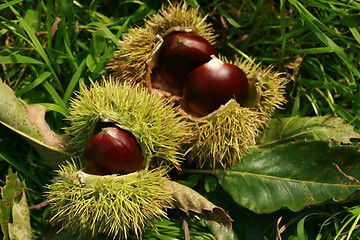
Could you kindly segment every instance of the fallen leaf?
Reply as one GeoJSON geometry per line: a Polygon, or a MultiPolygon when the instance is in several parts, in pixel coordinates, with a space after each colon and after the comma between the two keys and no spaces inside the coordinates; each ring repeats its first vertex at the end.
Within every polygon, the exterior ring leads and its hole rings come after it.
{"type": "Polygon", "coordinates": [[[24,182],[20,181],[16,173],[15,174],[9,166],[8,174],[6,175],[6,179],[5,186],[1,188],[1,197],[2,197],[0,201],[0,223],[1,227],[4,237],[4,239],[10,239],[8,238],[9,232],[8,225],[10,221],[13,204],[14,199],[15,199],[19,198],[22,193],[24,189],[24,182]]]}
{"type": "Polygon", "coordinates": [[[17,203],[15,199],[13,200],[12,215],[13,222],[12,223],[8,223],[9,234],[10,240],[31,240],[32,238],[32,231],[30,221],[30,214],[29,207],[27,203],[26,196],[24,189],[23,188],[22,195],[22,196],[19,202],[17,203]]]}
{"type": "Polygon", "coordinates": [[[172,205],[176,208],[178,208],[186,213],[192,212],[207,220],[217,222],[223,224],[229,231],[232,227],[232,219],[222,208],[218,207],[209,201],[203,196],[194,190],[186,186],[173,181],[169,181],[169,185],[173,193],[173,200],[172,205]]]}

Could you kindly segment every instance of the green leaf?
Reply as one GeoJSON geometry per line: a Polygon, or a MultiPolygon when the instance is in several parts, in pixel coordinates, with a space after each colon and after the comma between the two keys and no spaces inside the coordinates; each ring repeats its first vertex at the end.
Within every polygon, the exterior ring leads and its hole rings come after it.
{"type": "Polygon", "coordinates": [[[236,240],[240,239],[236,236],[235,231],[235,229],[229,230],[224,226],[216,222],[212,222],[208,224],[208,226],[213,234],[215,235],[217,240],[236,240]]]}
{"type": "Polygon", "coordinates": [[[267,129],[266,128],[258,141],[259,146],[274,143],[281,141],[286,141],[298,139],[315,140],[328,141],[332,140],[338,143],[349,144],[351,138],[360,138],[360,133],[356,132],[353,126],[344,122],[344,119],[336,117],[324,116],[318,117],[295,117],[275,119],[271,120],[267,129]]]}
{"type": "Polygon", "coordinates": [[[11,88],[6,85],[5,83],[0,80],[0,123],[11,129],[29,140],[41,155],[49,166],[56,167],[60,161],[67,157],[63,154],[70,155],[65,151],[69,151],[69,147],[67,143],[63,138],[52,131],[46,122],[45,117],[46,110],[44,106],[40,105],[29,105],[17,98],[11,88]]]}
{"type": "Polygon", "coordinates": [[[4,239],[10,239],[8,238],[9,232],[8,225],[10,221],[11,217],[11,213],[13,204],[13,200],[19,197],[24,189],[24,182],[20,181],[17,175],[17,173],[14,173],[10,167],[6,176],[6,182],[4,187],[1,187],[1,194],[2,198],[0,202],[0,222],[2,231],[4,235],[4,239]]]}
{"type": "Polygon", "coordinates": [[[204,185],[206,192],[210,192],[215,191],[215,190],[217,186],[217,180],[214,176],[210,175],[206,175],[205,178],[205,179],[204,185]]]}
{"type": "Polygon", "coordinates": [[[338,202],[343,201],[352,195],[360,186],[358,182],[353,180],[350,176],[356,177],[360,175],[359,163],[360,161],[360,154],[350,147],[329,147],[326,142],[310,142],[303,141],[295,143],[287,143],[270,149],[265,151],[252,153],[245,157],[235,166],[226,170],[202,170],[203,173],[210,173],[214,174],[218,177],[219,183],[224,189],[238,204],[251,210],[257,213],[270,213],[285,207],[293,211],[299,211],[305,207],[311,205],[317,205],[332,200],[338,202]]]}
{"type": "Polygon", "coordinates": [[[29,207],[27,203],[26,196],[24,189],[23,188],[21,200],[18,203],[14,200],[13,199],[12,216],[13,222],[8,224],[9,230],[9,236],[11,240],[31,240],[32,238],[32,231],[30,221],[30,214],[29,207]]]}
{"type": "Polygon", "coordinates": [[[105,38],[101,33],[103,33],[99,31],[95,31],[93,34],[92,38],[90,42],[90,53],[95,57],[100,57],[103,52],[105,48],[106,43],[105,38]]]}
{"type": "Polygon", "coordinates": [[[93,55],[89,54],[86,58],[86,65],[90,71],[90,72],[94,72],[95,69],[98,63],[97,64],[97,60],[93,55]]]}

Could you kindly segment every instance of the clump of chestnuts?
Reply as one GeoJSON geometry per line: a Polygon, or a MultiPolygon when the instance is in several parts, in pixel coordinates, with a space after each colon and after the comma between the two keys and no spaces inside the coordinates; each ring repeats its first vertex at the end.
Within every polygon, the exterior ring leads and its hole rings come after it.
{"type": "Polygon", "coordinates": [[[153,225],[153,220],[166,215],[165,209],[172,198],[173,190],[169,187],[166,173],[173,167],[179,169],[182,161],[196,162],[198,168],[212,168],[233,166],[247,151],[250,145],[254,145],[258,131],[271,116],[274,110],[285,102],[284,89],[287,79],[272,71],[271,67],[263,69],[251,59],[241,60],[237,59],[231,63],[220,56],[212,44],[215,37],[211,27],[194,7],[190,9],[184,0],[181,5],[171,4],[146,20],[144,26],[132,28],[120,41],[121,49],[117,50],[108,65],[120,79],[92,82],[92,87],[82,89],[81,93],[71,102],[69,119],[70,125],[64,130],[70,137],[74,152],[85,160],[85,169],[75,172],[75,167],[65,167],[62,176],[65,180],[51,184],[50,197],[58,210],[56,216],[70,227],[79,223],[92,232],[100,232],[126,239],[130,231],[134,231],[140,239],[143,227],[153,225]],[[114,208],[121,216],[114,214],[114,208]],[[103,119],[111,119],[108,123],[103,119]]]}
{"type": "Polygon", "coordinates": [[[109,67],[121,80],[146,85],[148,91],[159,97],[170,100],[177,111],[191,127],[191,137],[181,146],[187,154],[185,158],[189,161],[196,161],[199,168],[205,166],[214,168],[219,164],[224,167],[234,164],[248,151],[248,147],[255,144],[255,139],[260,129],[264,127],[271,117],[274,111],[285,102],[284,92],[285,84],[289,81],[280,73],[273,71],[271,66],[264,68],[252,58],[240,59],[236,58],[231,63],[217,52],[213,45],[215,41],[214,29],[198,11],[184,2],[165,7],[147,19],[143,27],[136,27],[127,33],[120,42],[122,48],[115,52],[114,59],[110,61],[109,67]]]}
{"type": "Polygon", "coordinates": [[[154,52],[154,59],[157,59],[155,66],[151,71],[150,84],[152,89],[157,89],[168,92],[174,95],[179,99],[183,109],[195,117],[202,117],[216,110],[222,105],[226,104],[231,99],[235,99],[241,106],[245,101],[248,94],[248,80],[245,72],[238,67],[232,64],[224,62],[217,58],[217,52],[210,42],[196,33],[191,31],[185,32],[175,30],[166,34],[162,43],[154,52]]]}
{"type": "Polygon", "coordinates": [[[217,55],[215,48],[204,38],[196,34],[188,32],[173,32],[166,37],[161,48],[158,58],[157,68],[154,73],[158,75],[153,78],[160,77],[164,82],[172,88],[183,88],[187,75],[196,68],[199,67],[210,60],[212,55],[217,55]]]}

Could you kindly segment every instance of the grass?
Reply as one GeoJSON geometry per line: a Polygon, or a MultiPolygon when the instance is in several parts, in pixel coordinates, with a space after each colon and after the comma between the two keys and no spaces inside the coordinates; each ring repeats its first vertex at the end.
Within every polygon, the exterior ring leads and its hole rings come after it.
{"type": "MultiPolygon", "coordinates": [[[[233,0],[223,1],[187,0],[193,7],[200,6],[201,13],[209,15],[208,19],[213,25],[218,35],[216,45],[219,52],[231,59],[236,55],[240,57],[254,57],[265,65],[274,65],[276,69],[286,72],[293,81],[288,86],[288,104],[275,116],[318,116],[328,114],[344,118],[357,129],[360,130],[360,94],[359,90],[360,66],[360,2],[353,0],[319,0],[241,1],[233,0]]],[[[51,128],[60,134],[68,123],[63,119],[69,114],[67,108],[70,99],[80,86],[89,84],[89,79],[96,80],[109,73],[106,67],[107,60],[113,56],[113,51],[119,47],[118,39],[133,26],[142,24],[144,17],[159,9],[164,1],[136,0],[121,1],[103,0],[70,1],[26,0],[2,1],[0,6],[0,78],[14,90],[17,96],[29,103],[39,103],[45,106],[48,111],[46,118],[51,128]]],[[[49,182],[53,175],[52,171],[46,168],[36,152],[29,143],[3,126],[0,126],[0,167],[2,184],[9,165],[18,171],[20,176],[26,179],[28,201],[31,206],[44,200],[42,194],[44,185],[49,182]]],[[[337,236],[337,239],[351,239],[343,234],[350,230],[355,238],[360,214],[356,211],[345,211],[342,206],[325,209],[333,214],[340,213],[334,218],[308,216],[305,220],[299,220],[291,233],[293,239],[306,239],[307,234],[324,240],[323,236],[337,236]],[[322,230],[309,227],[308,222],[320,225],[322,230]]],[[[49,228],[50,209],[46,207],[38,210],[32,210],[31,215],[35,238],[41,238],[49,228]]]]}

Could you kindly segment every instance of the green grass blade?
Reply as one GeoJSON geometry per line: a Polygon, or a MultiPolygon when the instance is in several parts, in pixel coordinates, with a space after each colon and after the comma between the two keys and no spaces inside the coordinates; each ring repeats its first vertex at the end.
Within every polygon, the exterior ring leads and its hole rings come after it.
{"type": "Polygon", "coordinates": [[[23,1],[24,0],[13,0],[13,1],[5,3],[0,5],[0,10],[2,10],[6,8],[14,5],[23,1]]]}
{"type": "Polygon", "coordinates": [[[226,11],[216,2],[218,1],[214,1],[214,3],[216,7],[222,15],[230,24],[231,25],[236,28],[241,28],[241,25],[239,25],[226,11]]]}
{"type": "MultiPolygon", "coordinates": [[[[109,39],[111,39],[118,48],[121,48],[120,44],[119,39],[115,37],[115,36],[103,23],[97,22],[94,22],[90,23],[86,26],[94,26],[100,28],[106,35],[109,39]]],[[[128,23],[128,20],[127,21],[128,23]]]]}
{"type": "Polygon", "coordinates": [[[105,61],[111,57],[114,49],[112,46],[109,46],[104,53],[102,57],[101,57],[94,70],[90,77],[92,79],[97,79],[101,70],[102,70],[104,65],[105,61]]]}
{"type": "Polygon", "coordinates": [[[349,26],[349,29],[352,34],[357,42],[360,44],[360,34],[358,30],[353,26],[349,26]]]}
{"type": "Polygon", "coordinates": [[[117,45],[115,46],[119,46],[115,43],[119,43],[120,42],[116,39],[119,39],[122,34],[128,26],[129,23],[131,18],[130,17],[126,19],[126,20],[117,33],[115,37],[116,42],[113,42],[117,45]]]}
{"type": "Polygon", "coordinates": [[[44,72],[36,79],[28,85],[25,87],[19,90],[15,93],[17,97],[21,97],[24,94],[33,89],[39,85],[50,76],[51,76],[51,73],[49,72],[44,72]]]}
{"type": "Polygon", "coordinates": [[[335,51],[332,48],[328,47],[314,47],[316,48],[312,48],[296,49],[297,48],[292,49],[293,52],[297,54],[316,54],[327,53],[331,53],[335,51]]]}
{"type": "Polygon", "coordinates": [[[57,84],[58,89],[62,92],[63,92],[62,85],[60,81],[55,73],[48,57],[44,49],[36,36],[31,28],[28,24],[21,16],[16,10],[14,7],[10,6],[10,8],[28,35],[35,48],[34,48],[44,60],[49,69],[53,74],[53,76],[57,84]]]}
{"type": "Polygon", "coordinates": [[[360,73],[357,69],[351,62],[346,54],[340,46],[339,46],[333,41],[323,32],[317,27],[317,25],[321,25],[320,21],[313,16],[302,4],[295,0],[289,0],[298,10],[303,17],[309,28],[318,38],[321,42],[331,49],[337,54],[339,58],[341,58],[351,72],[355,75],[360,78],[360,73]]]}
{"type": "Polygon", "coordinates": [[[48,111],[54,111],[59,113],[65,117],[69,116],[69,112],[67,110],[56,104],[46,103],[41,103],[41,105],[43,105],[46,109],[48,111]]]}
{"type": "Polygon", "coordinates": [[[305,221],[306,217],[302,218],[304,219],[301,219],[297,225],[297,233],[299,240],[308,240],[308,238],[306,234],[305,228],[304,224],[305,226],[305,221]]]}
{"type": "Polygon", "coordinates": [[[44,87],[51,96],[56,103],[65,110],[63,111],[68,113],[68,112],[67,107],[65,103],[59,95],[54,88],[49,82],[45,80],[43,84],[44,87]]]}
{"type": "Polygon", "coordinates": [[[339,230],[337,234],[334,239],[335,240],[336,240],[341,236],[339,235],[344,234],[343,232],[346,227],[352,222],[355,217],[356,216],[351,216],[350,219],[349,219],[344,223],[343,224],[339,230]]]}
{"type": "Polygon", "coordinates": [[[295,100],[292,108],[291,117],[294,117],[298,115],[300,108],[301,92],[300,88],[297,88],[297,91],[295,100]]]}
{"type": "Polygon", "coordinates": [[[347,237],[346,240],[350,240],[353,232],[357,227],[357,225],[360,219],[360,215],[359,213],[356,217],[356,218],[351,227],[347,237]]]}
{"type": "Polygon", "coordinates": [[[35,64],[44,65],[44,63],[33,58],[25,56],[16,55],[12,55],[10,56],[1,56],[0,59],[0,64],[20,63],[31,64],[35,64]]]}
{"type": "Polygon", "coordinates": [[[64,103],[67,104],[70,97],[72,93],[75,88],[76,84],[78,83],[81,76],[85,68],[86,64],[86,59],[84,59],[80,64],[75,73],[71,79],[69,84],[66,89],[63,99],[64,103]]]}
{"type": "Polygon", "coordinates": [[[239,54],[246,59],[250,59],[250,57],[242,51],[229,42],[228,41],[227,45],[234,50],[239,54]]]}
{"type": "Polygon", "coordinates": [[[281,33],[281,58],[284,58],[286,51],[286,39],[285,22],[285,0],[280,0],[280,15],[281,33]]]}
{"type": "Polygon", "coordinates": [[[20,172],[28,179],[30,179],[38,185],[42,187],[43,185],[38,179],[34,177],[32,173],[28,171],[26,167],[20,162],[19,162],[7,155],[1,152],[0,153],[0,160],[4,161],[7,163],[12,166],[20,172]]]}
{"type": "Polygon", "coordinates": [[[343,118],[347,120],[347,121],[355,126],[360,129],[360,120],[359,116],[354,116],[343,108],[335,104],[333,106],[337,114],[343,118]]]}

